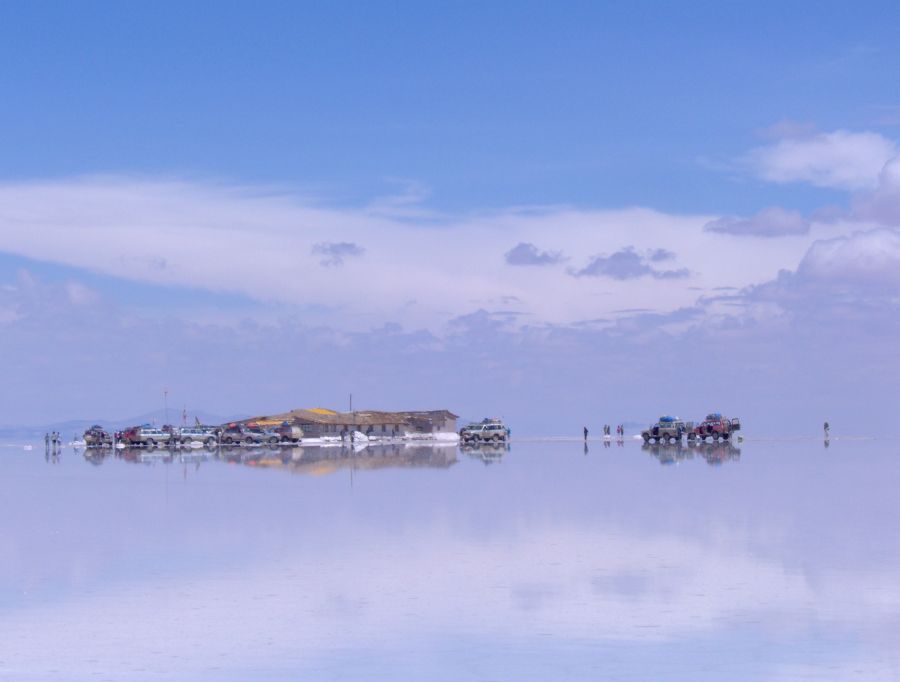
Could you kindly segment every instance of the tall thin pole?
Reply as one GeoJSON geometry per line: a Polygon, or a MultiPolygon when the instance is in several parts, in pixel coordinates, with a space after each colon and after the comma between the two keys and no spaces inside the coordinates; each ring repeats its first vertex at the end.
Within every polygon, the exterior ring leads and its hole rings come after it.
{"type": "Polygon", "coordinates": [[[168,389],[164,387],[164,396],[165,418],[165,424],[168,424],[169,422],[168,404],[167,401],[168,389]]]}

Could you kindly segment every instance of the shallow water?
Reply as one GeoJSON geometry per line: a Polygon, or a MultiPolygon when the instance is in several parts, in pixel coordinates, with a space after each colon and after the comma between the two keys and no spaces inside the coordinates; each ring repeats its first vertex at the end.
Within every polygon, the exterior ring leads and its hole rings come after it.
{"type": "Polygon", "coordinates": [[[128,451],[91,461],[71,449],[46,460],[43,448],[0,447],[0,680],[187,680],[528,680],[665,679],[688,680],[900,679],[900,515],[897,510],[900,453],[894,442],[833,440],[827,450],[821,442],[745,442],[740,447],[642,448],[640,443],[546,443],[515,443],[507,450],[463,451],[453,447],[276,450],[192,451],[185,458],[128,451]]]}

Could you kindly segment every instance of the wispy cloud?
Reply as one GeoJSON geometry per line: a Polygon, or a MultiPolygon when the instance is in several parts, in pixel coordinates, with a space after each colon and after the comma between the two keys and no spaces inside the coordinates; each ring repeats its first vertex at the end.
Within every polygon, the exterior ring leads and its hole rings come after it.
{"type": "Polygon", "coordinates": [[[762,210],[750,218],[740,218],[732,216],[727,216],[711,221],[704,226],[704,231],[726,234],[760,237],[775,237],[795,235],[806,235],[810,230],[810,224],[799,212],[773,207],[762,210]]]}
{"type": "Polygon", "coordinates": [[[348,242],[320,242],[312,246],[312,254],[324,257],[319,261],[321,265],[328,267],[340,266],[344,264],[344,258],[363,256],[365,249],[354,243],[348,242]]]}

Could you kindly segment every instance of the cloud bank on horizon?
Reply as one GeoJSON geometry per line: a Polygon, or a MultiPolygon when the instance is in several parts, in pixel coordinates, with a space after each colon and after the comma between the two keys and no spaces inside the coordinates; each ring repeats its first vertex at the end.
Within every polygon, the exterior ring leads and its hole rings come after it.
{"type": "MultiPolygon", "coordinates": [[[[849,210],[809,216],[778,207],[766,207],[750,217],[671,214],[648,208],[586,209],[569,206],[516,207],[458,215],[439,213],[420,203],[411,215],[409,200],[388,198],[360,206],[334,206],[278,188],[198,181],[101,176],[48,181],[0,183],[0,250],[9,254],[147,284],[237,294],[259,302],[295,306],[316,322],[359,331],[390,322],[439,333],[451,319],[478,310],[514,310],[524,325],[577,324],[588,320],[614,323],[622,310],[641,309],[667,314],[726,287],[745,289],[774,280],[781,271],[794,271],[819,243],[842,238],[860,241],[859,233],[893,228],[900,190],[900,161],[893,143],[877,134],[838,132],[775,142],[748,155],[759,178],[776,182],[831,182],[838,187],[855,188],[849,210]]],[[[856,251],[842,250],[845,258],[860,257],[856,251]]]]}
{"type": "MultiPolygon", "coordinates": [[[[28,260],[0,292],[3,357],[26,356],[8,375],[26,407],[8,412],[23,421],[47,398],[39,377],[48,370],[59,387],[102,410],[121,409],[123,388],[115,378],[132,372],[175,384],[209,410],[292,408],[301,392],[310,403],[337,404],[349,390],[377,396],[381,405],[465,403],[474,416],[501,405],[543,433],[561,430],[532,396],[545,391],[559,402],[559,411],[577,414],[587,392],[592,410],[615,407],[627,414],[647,412],[647,394],[632,390],[606,396],[603,386],[648,386],[680,394],[680,402],[703,412],[710,394],[752,411],[751,402],[766,396],[766,409],[825,411],[838,393],[872,382],[874,393],[847,411],[862,420],[880,394],[884,399],[900,369],[883,342],[898,331],[900,233],[894,223],[900,186],[896,155],[843,168],[844,157],[863,158],[895,147],[871,134],[821,134],[756,150],[750,158],[766,160],[754,170],[762,179],[817,183],[829,178],[851,191],[848,209],[819,218],[771,206],[750,217],[669,214],[647,208],[603,210],[562,207],[513,208],[458,216],[443,214],[389,200],[356,207],[334,207],[278,189],[186,180],[97,177],[0,184],[0,251],[28,260]],[[129,308],[76,275],[80,271],[150,285],[164,298],[189,289],[240,295],[264,305],[235,313],[211,309],[152,314],[129,308]],[[29,271],[28,262],[63,265],[69,274],[62,283],[44,282],[29,271]],[[235,386],[255,385],[252,401],[235,386]],[[596,377],[585,387],[584,372],[596,377]]],[[[141,390],[132,398],[152,402],[153,391],[141,390]]],[[[666,412],[667,401],[657,396],[654,407],[666,412]]]]}

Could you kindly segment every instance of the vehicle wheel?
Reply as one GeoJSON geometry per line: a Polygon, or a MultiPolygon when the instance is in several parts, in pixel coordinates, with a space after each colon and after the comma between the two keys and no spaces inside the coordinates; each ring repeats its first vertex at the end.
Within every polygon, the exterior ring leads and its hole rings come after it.
{"type": "Polygon", "coordinates": [[[216,444],[215,443],[215,439],[214,439],[210,437],[205,442],[206,447],[211,447],[216,444]]]}
{"type": "Polygon", "coordinates": [[[146,442],[147,447],[154,447],[156,446],[156,442],[152,439],[148,439],[146,442]]]}
{"type": "Polygon", "coordinates": [[[252,438],[250,437],[248,437],[245,441],[246,444],[248,445],[252,445],[254,442],[252,438]]]}
{"type": "Polygon", "coordinates": [[[271,437],[268,442],[271,444],[275,444],[278,443],[278,438],[276,437],[271,437]]]}
{"type": "Polygon", "coordinates": [[[647,435],[643,436],[642,437],[645,444],[649,444],[650,439],[647,435]]]}
{"type": "Polygon", "coordinates": [[[729,439],[729,435],[726,431],[726,433],[723,433],[722,436],[723,441],[728,441],[729,439]]]}
{"type": "Polygon", "coordinates": [[[233,443],[233,439],[230,437],[229,437],[225,439],[225,443],[228,445],[232,445],[233,443]]]}
{"type": "Polygon", "coordinates": [[[494,435],[492,438],[492,439],[495,443],[499,443],[500,439],[500,436],[498,435],[494,435]]]}

